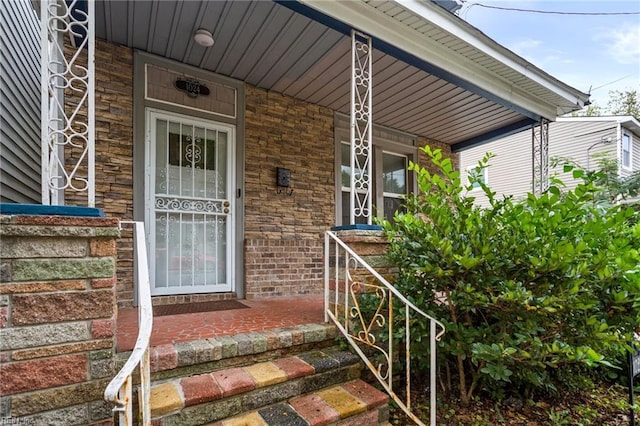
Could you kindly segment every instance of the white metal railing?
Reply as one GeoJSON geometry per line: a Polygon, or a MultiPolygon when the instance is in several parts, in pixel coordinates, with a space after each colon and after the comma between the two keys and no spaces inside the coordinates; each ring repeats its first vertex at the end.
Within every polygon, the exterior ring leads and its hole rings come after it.
{"type": "Polygon", "coordinates": [[[144,226],[143,222],[120,221],[121,224],[133,224],[135,232],[135,246],[137,275],[138,299],[139,307],[138,311],[139,333],[133,351],[123,367],[108,385],[105,390],[104,395],[105,400],[114,404],[114,412],[119,412],[119,426],[133,425],[132,377],[135,368],[139,366],[140,380],[140,388],[138,394],[140,419],[139,424],[146,426],[151,425],[151,415],[149,402],[150,388],[150,373],[149,344],[153,322],[153,317],[150,290],[150,285],[144,226]]]}
{"type": "Polygon", "coordinates": [[[410,329],[412,312],[429,321],[430,357],[430,380],[429,384],[430,400],[429,408],[431,425],[436,425],[436,343],[446,331],[444,325],[424,312],[409,301],[379,273],[368,264],[334,233],[329,231],[325,235],[325,321],[332,320],[390,396],[417,425],[426,425],[411,411],[411,382],[410,378],[411,336],[410,329]],[[405,399],[398,396],[394,390],[393,371],[394,356],[398,355],[400,349],[404,349],[405,385],[405,399]],[[394,347],[394,302],[399,307],[404,306],[404,347],[394,347]],[[374,362],[366,352],[373,353],[374,362]]]}

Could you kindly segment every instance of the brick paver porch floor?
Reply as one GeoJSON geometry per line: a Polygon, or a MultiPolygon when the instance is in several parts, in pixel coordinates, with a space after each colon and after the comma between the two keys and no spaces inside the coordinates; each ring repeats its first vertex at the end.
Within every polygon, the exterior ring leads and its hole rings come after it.
{"type": "MultiPolygon", "coordinates": [[[[324,322],[322,297],[297,297],[250,300],[240,300],[250,308],[154,317],[154,323],[151,338],[151,346],[259,331],[305,324],[324,322]]],[[[137,309],[119,309],[117,320],[117,350],[121,352],[131,350],[134,346],[138,331],[137,309]]]]}

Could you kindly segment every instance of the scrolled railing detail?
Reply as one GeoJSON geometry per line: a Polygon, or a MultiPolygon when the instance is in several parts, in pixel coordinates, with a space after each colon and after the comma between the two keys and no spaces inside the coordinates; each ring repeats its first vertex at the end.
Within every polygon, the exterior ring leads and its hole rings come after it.
{"type": "Polygon", "coordinates": [[[378,272],[367,263],[333,232],[326,232],[325,237],[325,320],[333,322],[390,396],[407,415],[418,425],[426,425],[411,411],[411,344],[410,319],[412,314],[429,322],[430,362],[430,425],[436,425],[436,343],[445,332],[444,325],[418,308],[408,300],[378,272]],[[394,357],[399,356],[400,349],[404,351],[404,359],[397,360],[404,363],[405,378],[404,399],[394,391],[394,357]],[[394,318],[394,309],[404,317],[404,346],[399,348],[394,341],[394,333],[397,332],[396,323],[402,318],[394,318]]]}
{"type": "Polygon", "coordinates": [[[391,353],[384,347],[377,343],[377,339],[373,331],[375,327],[382,328],[387,324],[386,318],[382,313],[385,303],[388,299],[385,289],[379,286],[358,282],[351,282],[349,287],[351,300],[353,304],[350,309],[349,315],[354,320],[358,321],[361,329],[355,335],[351,332],[351,337],[355,340],[380,353],[384,358],[383,362],[378,362],[376,369],[379,376],[387,381],[391,371],[391,353]],[[374,295],[380,299],[374,312],[367,321],[362,310],[357,295],[361,293],[368,288],[374,289],[374,293],[365,293],[374,295]]]}

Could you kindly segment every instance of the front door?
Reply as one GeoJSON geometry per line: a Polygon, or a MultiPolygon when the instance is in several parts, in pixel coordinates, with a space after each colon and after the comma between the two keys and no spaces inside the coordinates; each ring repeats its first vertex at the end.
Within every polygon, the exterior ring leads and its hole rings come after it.
{"type": "Polygon", "coordinates": [[[146,148],[145,211],[149,245],[152,295],[163,295],[220,292],[234,291],[233,279],[234,209],[232,200],[235,130],[233,126],[155,110],[148,109],[146,113],[147,133],[146,148]]]}

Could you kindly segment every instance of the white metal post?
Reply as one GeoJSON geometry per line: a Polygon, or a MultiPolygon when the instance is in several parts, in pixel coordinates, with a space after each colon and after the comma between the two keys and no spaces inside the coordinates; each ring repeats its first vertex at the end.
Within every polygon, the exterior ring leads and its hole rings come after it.
{"type": "Polygon", "coordinates": [[[87,28],[88,58],[87,56],[88,76],[87,88],[88,92],[88,112],[87,116],[88,124],[88,144],[89,148],[88,153],[88,206],[95,207],[95,0],[88,0],[87,5],[88,19],[87,28]]]}
{"type": "Polygon", "coordinates": [[[532,193],[539,194],[543,193],[548,189],[549,185],[549,120],[542,118],[540,122],[532,126],[532,193]]]}
{"type": "Polygon", "coordinates": [[[40,80],[41,84],[41,189],[42,205],[51,205],[51,196],[49,184],[50,169],[49,164],[50,159],[49,152],[49,134],[48,130],[49,122],[49,104],[50,98],[48,88],[48,81],[49,75],[48,68],[50,52],[48,24],[49,24],[48,15],[48,11],[49,1],[42,0],[40,4],[41,46],[41,76],[40,80]]]}
{"type": "Polygon", "coordinates": [[[436,420],[437,397],[436,392],[436,365],[437,361],[436,352],[437,349],[436,342],[438,336],[437,331],[436,323],[432,318],[430,321],[430,393],[430,424],[436,426],[436,420]]]}
{"type": "Polygon", "coordinates": [[[368,225],[372,220],[372,200],[373,196],[372,173],[372,158],[373,154],[372,147],[372,43],[370,37],[361,33],[352,30],[352,68],[351,91],[350,142],[351,149],[350,168],[351,172],[350,187],[350,203],[351,207],[350,216],[351,224],[356,224],[356,218],[366,218],[368,225]]]}
{"type": "Polygon", "coordinates": [[[41,120],[42,200],[43,204],[64,204],[64,191],[69,190],[74,192],[87,194],[87,205],[93,207],[95,203],[95,73],[94,65],[95,49],[95,9],[94,0],[83,2],[76,0],[69,3],[61,0],[41,0],[41,120]],[[78,101],[75,106],[68,106],[65,101],[65,95],[76,97],[78,101]],[[72,151],[74,164],[68,164],[64,157],[72,151]],[[81,3],[87,5],[87,11],[80,10],[81,3]],[[69,39],[69,45],[65,50],[65,39],[69,39]],[[87,48],[86,60],[81,54],[87,48]]]}

